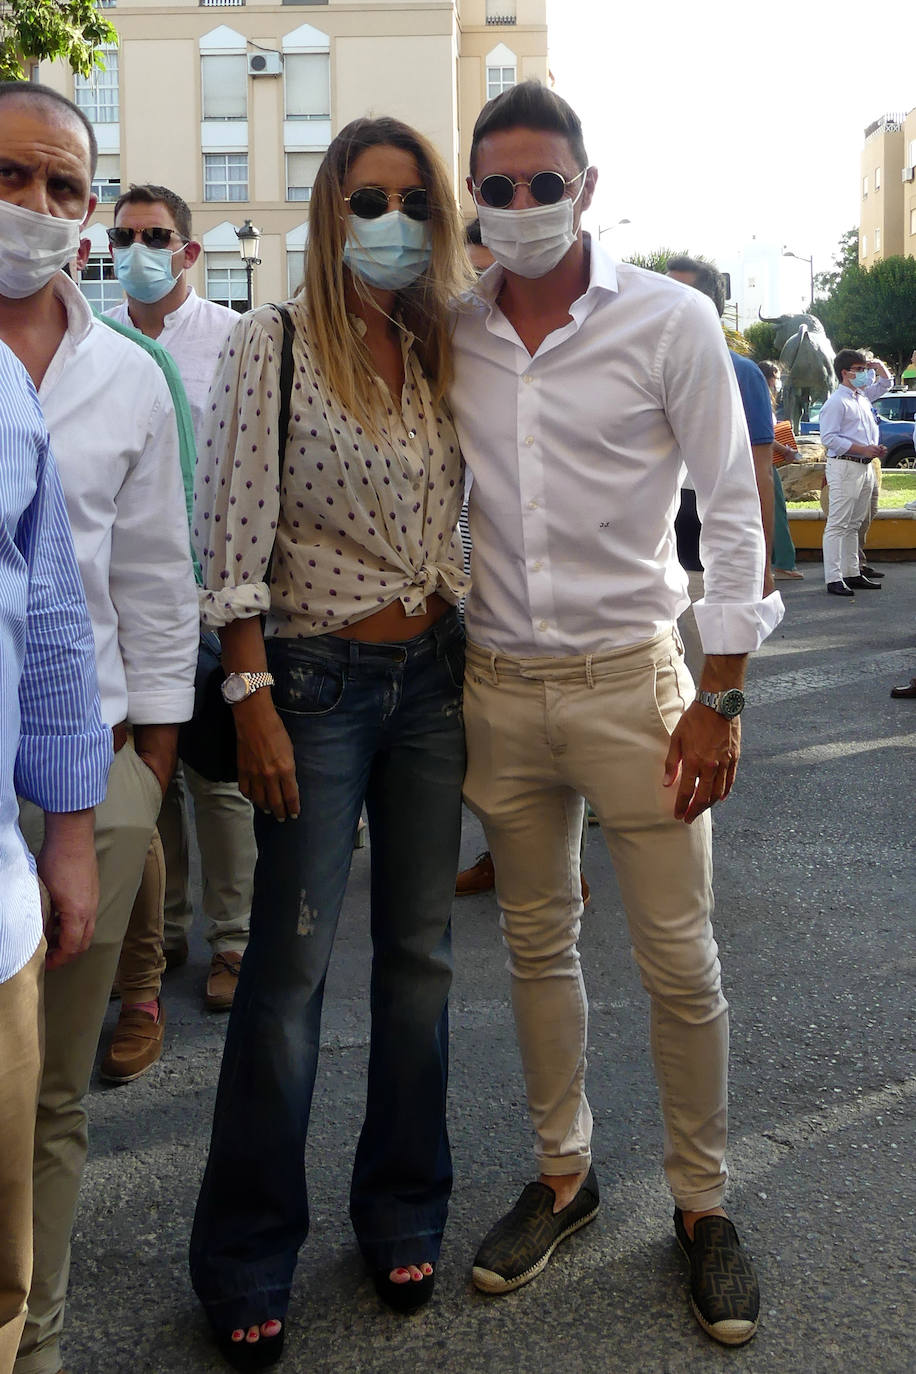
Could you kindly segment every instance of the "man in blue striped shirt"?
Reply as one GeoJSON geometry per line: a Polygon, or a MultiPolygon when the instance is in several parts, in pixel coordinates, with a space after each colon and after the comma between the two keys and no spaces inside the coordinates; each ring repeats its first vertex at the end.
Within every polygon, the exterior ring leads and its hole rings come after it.
{"type": "Polygon", "coordinates": [[[94,645],[63,496],[34,388],[19,360],[0,342],[0,1210],[4,1231],[0,1254],[0,1374],[12,1371],[24,1321],[31,1274],[33,1135],[41,1059],[39,1007],[45,962],[52,969],[78,956],[90,944],[99,894],[91,809],[104,798],[111,755],[111,732],[102,724],[96,680],[94,645]],[[36,866],[19,832],[17,791],[45,810],[45,843],[36,861],[50,909],[47,955],[42,928],[42,905],[36,866]]]}

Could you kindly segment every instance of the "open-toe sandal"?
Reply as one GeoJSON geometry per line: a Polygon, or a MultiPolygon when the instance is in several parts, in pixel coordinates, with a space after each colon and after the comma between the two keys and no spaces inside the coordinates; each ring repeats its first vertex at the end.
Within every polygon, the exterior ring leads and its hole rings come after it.
{"type": "Polygon", "coordinates": [[[276,1335],[267,1337],[261,1334],[257,1342],[233,1341],[231,1333],[215,1333],[216,1342],[225,1360],[235,1369],[241,1371],[255,1371],[265,1369],[276,1363],[282,1355],[285,1332],[285,1323],[276,1335]]]}
{"type": "Polygon", "coordinates": [[[435,1271],[419,1280],[412,1279],[403,1283],[396,1283],[390,1277],[390,1270],[376,1270],[373,1275],[376,1291],[380,1299],[396,1312],[403,1314],[415,1313],[431,1299],[435,1281],[435,1271]]]}

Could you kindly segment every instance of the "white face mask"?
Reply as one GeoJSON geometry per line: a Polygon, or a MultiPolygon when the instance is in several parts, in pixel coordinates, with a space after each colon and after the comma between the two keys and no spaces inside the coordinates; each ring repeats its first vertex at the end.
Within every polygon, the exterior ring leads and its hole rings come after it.
{"type": "Polygon", "coordinates": [[[35,212],[0,199],[0,295],[13,299],[23,299],[36,293],[78,252],[81,221],[60,218],[35,212]]]}
{"type": "Polygon", "coordinates": [[[526,278],[540,278],[556,267],[576,241],[573,209],[584,189],[584,182],[575,200],[565,197],[557,203],[520,210],[494,208],[483,204],[477,205],[482,242],[505,269],[526,278]]]}

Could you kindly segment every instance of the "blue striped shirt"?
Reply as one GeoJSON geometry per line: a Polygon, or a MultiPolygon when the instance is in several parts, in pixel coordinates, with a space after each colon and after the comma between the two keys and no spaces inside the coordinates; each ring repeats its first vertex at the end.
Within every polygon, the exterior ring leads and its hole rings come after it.
{"type": "Polygon", "coordinates": [[[112,752],[111,733],[102,723],[96,680],[94,643],[75,557],[65,504],[35,388],[23,367],[7,347],[0,342],[0,983],[9,979],[32,958],[41,936],[41,911],[35,865],[19,832],[17,792],[49,812],[69,812],[94,806],[104,798],[112,752]]]}

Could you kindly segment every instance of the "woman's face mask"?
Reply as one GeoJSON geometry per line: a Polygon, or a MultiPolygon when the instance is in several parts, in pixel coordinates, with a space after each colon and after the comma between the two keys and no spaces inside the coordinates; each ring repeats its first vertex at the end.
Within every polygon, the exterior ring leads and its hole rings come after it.
{"type": "Polygon", "coordinates": [[[428,267],[431,257],[430,223],[410,218],[400,211],[393,211],[373,219],[365,219],[352,214],[347,216],[347,238],[344,248],[344,260],[352,272],[368,284],[381,289],[398,290],[408,286],[418,279],[428,267]]]}

